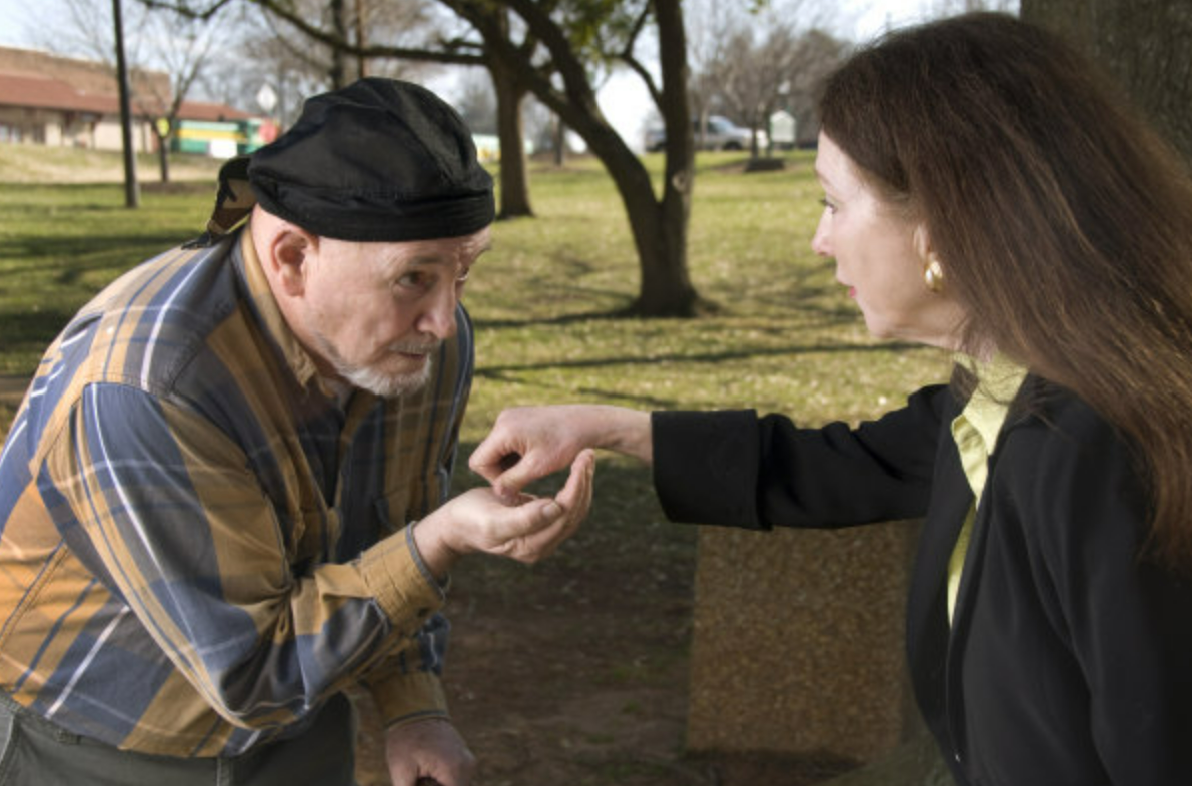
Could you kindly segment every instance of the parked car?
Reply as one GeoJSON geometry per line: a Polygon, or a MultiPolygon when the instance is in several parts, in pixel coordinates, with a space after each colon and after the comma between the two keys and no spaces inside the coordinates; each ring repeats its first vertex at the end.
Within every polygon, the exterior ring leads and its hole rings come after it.
{"type": "MultiPolygon", "coordinates": [[[[751,141],[751,130],[736,125],[727,118],[719,115],[709,115],[702,138],[699,118],[693,119],[696,149],[711,150],[740,150],[749,149],[751,141]]],[[[653,127],[646,130],[645,146],[648,151],[655,152],[662,150],[665,146],[665,129],[661,127],[653,127]]],[[[758,146],[764,148],[768,142],[764,131],[758,130],[758,146]]]]}

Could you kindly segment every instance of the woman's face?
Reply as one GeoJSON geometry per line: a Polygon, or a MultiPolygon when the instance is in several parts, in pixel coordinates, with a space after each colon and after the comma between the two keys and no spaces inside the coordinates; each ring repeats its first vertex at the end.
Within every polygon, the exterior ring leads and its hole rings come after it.
{"type": "Polygon", "coordinates": [[[869,331],[877,337],[909,340],[956,350],[963,311],[946,289],[947,260],[941,260],[945,281],[942,291],[929,290],[924,276],[930,243],[923,225],[902,215],[897,208],[882,200],[867,184],[851,159],[826,134],[820,133],[815,170],[824,192],[825,206],[811,244],[816,254],[836,259],[836,279],[846,287],[861,309],[869,331]]]}

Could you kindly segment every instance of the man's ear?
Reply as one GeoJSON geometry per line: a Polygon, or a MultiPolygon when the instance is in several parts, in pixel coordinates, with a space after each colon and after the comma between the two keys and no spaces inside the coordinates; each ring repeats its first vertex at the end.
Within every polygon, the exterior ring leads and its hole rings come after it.
{"type": "Polygon", "coordinates": [[[268,248],[270,258],[268,262],[277,281],[286,294],[292,296],[301,296],[305,289],[305,280],[314,256],[318,254],[318,237],[292,224],[284,224],[271,236],[268,248]]]}

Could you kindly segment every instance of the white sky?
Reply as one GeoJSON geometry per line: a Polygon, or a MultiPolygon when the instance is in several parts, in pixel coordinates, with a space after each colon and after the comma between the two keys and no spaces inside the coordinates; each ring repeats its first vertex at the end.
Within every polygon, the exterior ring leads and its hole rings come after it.
{"type": "MultiPolygon", "coordinates": [[[[930,17],[934,3],[930,0],[846,0],[839,4],[841,30],[836,34],[859,42],[868,40],[890,28],[912,24],[930,17]]],[[[622,73],[614,77],[599,96],[602,110],[630,146],[638,149],[642,144],[645,128],[654,109],[647,92],[637,75],[622,73]]]]}
{"type": "MultiPolygon", "coordinates": [[[[54,29],[56,18],[61,16],[63,4],[55,0],[43,0],[37,3],[26,0],[0,0],[0,45],[21,47],[30,45],[29,34],[30,29],[54,29]]],[[[858,38],[866,38],[883,29],[887,22],[898,25],[913,21],[929,13],[932,4],[932,0],[847,0],[842,5],[858,18],[856,33],[858,38]]],[[[96,2],[110,2],[110,0],[92,0],[96,2]]],[[[136,0],[124,0],[125,4],[136,0]]]]}
{"type": "MultiPolygon", "coordinates": [[[[843,8],[841,19],[856,19],[852,29],[841,29],[838,34],[859,41],[869,39],[887,28],[910,24],[928,17],[936,3],[932,0],[846,0],[837,6],[843,8]]],[[[602,109],[630,146],[640,146],[645,124],[652,108],[646,91],[636,76],[626,73],[613,78],[600,95],[602,109]]],[[[33,32],[58,29],[58,21],[64,14],[64,4],[59,0],[42,0],[36,3],[25,0],[0,0],[0,46],[29,47],[37,46],[33,32]]],[[[96,2],[107,2],[111,0],[92,0],[96,2]]],[[[842,28],[849,22],[841,21],[842,28]]],[[[123,0],[127,4],[136,0],[123,0]]]]}

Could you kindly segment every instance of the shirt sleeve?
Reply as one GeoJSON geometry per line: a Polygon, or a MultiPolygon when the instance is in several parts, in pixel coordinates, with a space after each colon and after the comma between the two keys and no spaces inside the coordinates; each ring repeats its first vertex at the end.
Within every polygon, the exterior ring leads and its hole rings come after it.
{"type": "MultiPolygon", "coordinates": [[[[362,676],[361,683],[372,695],[385,726],[432,717],[447,718],[447,705],[441,679],[450,626],[442,614],[431,614],[435,607],[423,606],[416,609],[417,617],[424,622],[413,637],[404,637],[393,645],[394,652],[362,676]]],[[[370,585],[375,587],[378,600],[383,606],[391,606],[395,615],[400,616],[411,599],[393,591],[404,585],[405,581],[391,581],[388,575],[389,567],[383,551],[374,548],[365,558],[365,573],[370,585]]],[[[404,570],[417,570],[426,581],[438,586],[437,581],[424,566],[413,539],[414,523],[401,531],[407,547],[403,550],[410,556],[410,563],[404,570]]],[[[390,537],[381,542],[393,549],[396,538],[390,537]]],[[[440,588],[445,595],[445,585],[440,588]]]]}
{"type": "Polygon", "coordinates": [[[66,428],[47,453],[39,481],[46,497],[60,498],[71,526],[63,528],[68,544],[95,575],[134,612],[148,634],[215,710],[234,724],[249,727],[270,727],[291,722],[413,638],[445,600],[440,586],[426,576],[403,531],[386,537],[351,563],[321,565],[295,572],[290,559],[296,535],[285,531],[238,447],[199,415],[129,386],[104,383],[87,387],[66,428]]]}
{"type": "Polygon", "coordinates": [[[819,428],[798,428],[790,419],[777,415],[759,417],[754,411],[694,412],[658,412],[652,416],[655,485],[665,512],[673,521],[761,529],[777,526],[829,527],[923,516],[928,503],[941,424],[951,398],[945,385],[928,386],[911,396],[906,407],[854,428],[839,422],[819,428]]]}
{"type": "Polygon", "coordinates": [[[442,656],[449,627],[445,618],[436,614],[419,632],[418,636],[406,640],[405,645],[364,675],[361,682],[373,696],[383,724],[386,727],[428,718],[448,718],[447,703],[441,681],[442,656]]]}

